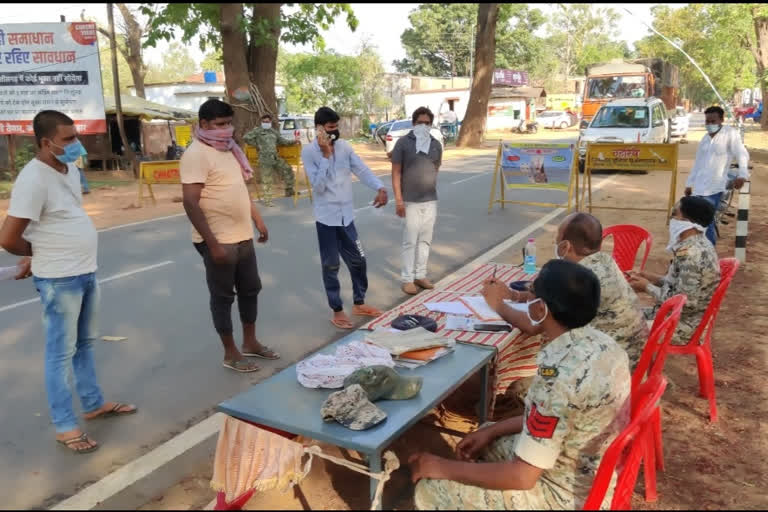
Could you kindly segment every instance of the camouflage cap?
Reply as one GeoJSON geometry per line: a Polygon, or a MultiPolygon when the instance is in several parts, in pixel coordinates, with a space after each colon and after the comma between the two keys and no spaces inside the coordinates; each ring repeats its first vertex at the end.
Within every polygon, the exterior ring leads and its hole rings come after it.
{"type": "Polygon", "coordinates": [[[357,370],[347,377],[344,381],[345,388],[356,384],[362,387],[367,394],[369,400],[374,401],[381,399],[391,399],[396,400],[409,399],[418,394],[421,389],[423,381],[422,377],[405,377],[400,375],[391,368],[381,365],[376,365],[357,370]]]}
{"type": "Polygon", "coordinates": [[[362,387],[358,385],[352,385],[344,390],[332,393],[322,406],[321,413],[324,421],[336,421],[352,430],[365,430],[374,426],[386,419],[386,413],[370,401],[362,387]]]}

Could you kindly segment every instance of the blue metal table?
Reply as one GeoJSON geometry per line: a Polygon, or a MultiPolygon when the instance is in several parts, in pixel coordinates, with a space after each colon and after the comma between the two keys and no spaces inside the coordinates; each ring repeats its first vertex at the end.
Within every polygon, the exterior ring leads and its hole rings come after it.
{"type": "MultiPolygon", "coordinates": [[[[382,400],[375,403],[388,414],[386,420],[371,429],[360,431],[353,431],[336,422],[324,422],[320,414],[321,406],[330,394],[337,390],[304,388],[298,381],[294,364],[253,387],[249,390],[219,404],[218,410],[230,416],[360,452],[367,456],[371,473],[381,472],[381,459],[384,449],[446,398],[471,376],[482,368],[482,383],[480,401],[480,421],[484,423],[487,417],[489,364],[496,352],[494,347],[457,343],[453,353],[413,370],[397,368],[398,373],[405,376],[423,376],[423,386],[418,396],[408,400],[382,400]]],[[[366,331],[356,331],[316,352],[326,354],[333,354],[338,346],[357,340],[362,340],[366,331]]],[[[371,499],[377,484],[375,479],[371,479],[371,499]]]]}

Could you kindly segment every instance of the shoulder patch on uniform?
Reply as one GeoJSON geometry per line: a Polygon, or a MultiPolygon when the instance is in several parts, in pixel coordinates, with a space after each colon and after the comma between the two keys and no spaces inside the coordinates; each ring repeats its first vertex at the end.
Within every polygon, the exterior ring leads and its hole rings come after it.
{"type": "Polygon", "coordinates": [[[551,439],[554,433],[560,418],[556,416],[546,416],[539,413],[535,404],[533,404],[530,412],[526,421],[526,425],[529,432],[532,436],[538,438],[551,439]]]}
{"type": "Polygon", "coordinates": [[[540,366],[538,370],[539,375],[546,378],[552,378],[557,377],[559,372],[557,368],[553,366],[540,366]]]}

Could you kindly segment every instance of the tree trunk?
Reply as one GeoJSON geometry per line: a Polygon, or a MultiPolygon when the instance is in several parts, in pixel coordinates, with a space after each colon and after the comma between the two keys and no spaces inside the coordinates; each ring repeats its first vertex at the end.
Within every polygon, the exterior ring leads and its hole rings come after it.
{"type": "Polygon", "coordinates": [[[275,90],[276,72],[278,52],[278,45],[281,31],[280,20],[280,11],[282,4],[276,3],[253,3],[252,19],[254,23],[258,23],[261,19],[265,19],[269,24],[271,38],[267,41],[257,41],[253,33],[250,35],[248,47],[248,71],[250,79],[259,91],[273,119],[273,124],[277,127],[278,105],[275,90]]]}
{"type": "Polygon", "coordinates": [[[142,45],[143,30],[132,11],[123,3],[117,3],[116,5],[120,11],[125,24],[125,49],[121,48],[121,52],[125,58],[130,69],[137,97],[146,98],[144,80],[147,70],[143,60],[142,45]]]}
{"type": "Polygon", "coordinates": [[[756,61],[757,75],[760,79],[760,85],[762,93],[763,103],[763,111],[760,122],[761,130],[768,130],[768,114],[766,114],[765,102],[768,97],[768,76],[765,75],[768,73],[768,15],[765,15],[765,11],[759,12],[760,8],[765,9],[765,7],[758,4],[752,7],[752,11],[754,27],[756,39],[756,48],[752,48],[752,52],[756,61]]]}
{"type": "Polygon", "coordinates": [[[115,100],[116,116],[119,132],[123,147],[123,156],[127,157],[130,163],[134,176],[138,178],[139,170],[135,154],[128,141],[125,131],[122,110],[117,62],[117,55],[113,14],[113,4],[108,2],[107,6],[110,40],[113,79],[115,100]]]}
{"type": "Polygon", "coordinates": [[[462,147],[480,145],[482,141],[486,118],[489,98],[491,90],[493,69],[495,60],[495,34],[499,8],[499,3],[480,3],[478,9],[477,34],[475,44],[475,58],[473,74],[473,81],[468,105],[456,145],[462,147]]]}
{"type": "Polygon", "coordinates": [[[252,107],[249,94],[249,77],[245,51],[245,37],[240,28],[240,20],[243,15],[243,4],[221,3],[220,8],[222,50],[226,89],[229,100],[234,109],[234,115],[235,139],[240,141],[243,135],[255,125],[254,116],[250,111],[252,107]]]}

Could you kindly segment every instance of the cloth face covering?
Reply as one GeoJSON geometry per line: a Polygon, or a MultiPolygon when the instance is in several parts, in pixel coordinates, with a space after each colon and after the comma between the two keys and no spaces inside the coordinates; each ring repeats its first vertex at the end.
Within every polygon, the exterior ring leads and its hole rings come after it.
{"type": "Polygon", "coordinates": [[[670,219],[669,230],[670,237],[669,239],[669,243],[666,248],[670,252],[674,251],[679,242],[679,238],[682,233],[690,229],[696,229],[700,232],[705,232],[706,228],[690,221],[677,219],[670,219]]]}
{"type": "Polygon", "coordinates": [[[421,124],[414,126],[413,131],[416,138],[416,149],[417,153],[421,152],[425,154],[429,154],[429,150],[431,141],[430,128],[428,125],[421,124]]]}
{"type": "Polygon", "coordinates": [[[225,129],[215,130],[206,130],[198,128],[195,129],[195,137],[202,142],[220,151],[231,151],[240,165],[244,179],[249,180],[253,175],[253,171],[244,152],[235,141],[233,137],[234,128],[230,127],[225,129]]]}

